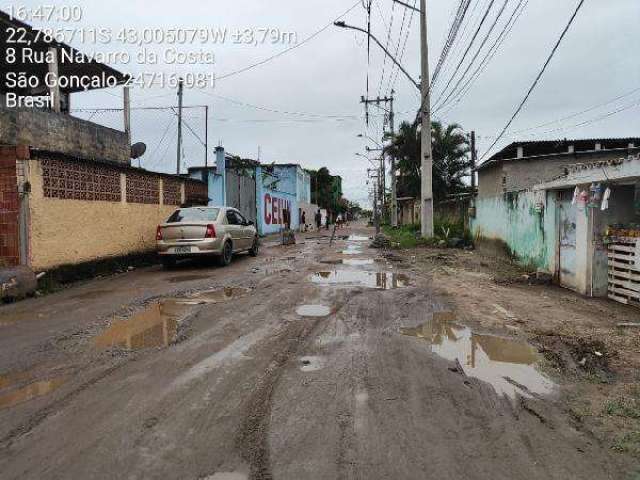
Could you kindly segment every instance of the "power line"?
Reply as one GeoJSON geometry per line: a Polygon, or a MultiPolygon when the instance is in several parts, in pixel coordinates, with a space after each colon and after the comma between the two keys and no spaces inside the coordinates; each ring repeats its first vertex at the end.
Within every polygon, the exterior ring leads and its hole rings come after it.
{"type": "MultiPolygon", "coordinates": [[[[415,13],[415,9],[411,9],[411,12],[407,28],[405,35],[404,41],[400,55],[398,59],[399,63],[401,63],[404,57],[408,40],[411,30],[413,19],[415,13]]],[[[392,90],[394,90],[396,85],[399,74],[399,66],[395,73],[395,77],[393,81],[390,85],[390,88],[388,92],[390,94],[392,90]]],[[[415,8],[416,0],[414,0],[413,4],[415,8]]]]}
{"type": "MultiPolygon", "coordinates": [[[[392,27],[393,27],[394,19],[395,7],[396,3],[392,1],[392,5],[390,18],[390,22],[387,29],[387,38],[386,42],[385,47],[388,51],[391,39],[392,27]]],[[[382,73],[378,87],[377,94],[379,97],[381,93],[386,71],[387,55],[383,55],[383,62],[382,73]]],[[[382,17],[382,14],[378,0],[375,1],[382,17]]]]}
{"type": "Polygon", "coordinates": [[[512,135],[516,135],[525,132],[542,128],[574,118],[597,109],[615,102],[631,95],[639,91],[640,91],[640,88],[636,88],[626,93],[607,101],[588,108],[576,113],[571,114],[566,116],[559,119],[548,122],[532,127],[513,132],[512,131],[512,135]]]}
{"type": "Polygon", "coordinates": [[[461,0],[448,34],[447,38],[431,80],[431,89],[435,85],[439,76],[441,70],[454,44],[469,7],[471,0],[461,0]]]}
{"type": "Polygon", "coordinates": [[[487,154],[499,141],[504,135],[524,106],[539,82],[558,49],[583,5],[586,0],[580,0],[574,12],[555,45],[552,50],[543,67],[540,71],[524,98],[514,113],[501,132],[493,143],[482,156],[480,160],[482,160],[487,154]]]}
{"type": "MultiPolygon", "coordinates": [[[[487,52],[479,65],[452,100],[449,104],[451,105],[449,111],[463,99],[467,95],[473,84],[481,75],[482,73],[495,56],[500,48],[503,44],[524,11],[527,5],[529,0],[520,0],[501,32],[487,52]]],[[[448,106],[443,104],[436,110],[441,110],[448,106]]]]}
{"type": "Polygon", "coordinates": [[[261,66],[286,54],[306,44],[317,37],[332,26],[335,20],[336,21],[352,11],[360,4],[360,0],[358,0],[355,4],[334,19],[301,42],[294,45],[260,61],[242,68],[238,70],[221,75],[216,77],[216,80],[222,80],[245,72],[261,66]]]}
{"type": "Polygon", "coordinates": [[[462,57],[456,67],[453,73],[449,79],[439,97],[436,101],[435,104],[439,103],[440,99],[445,95],[449,87],[459,71],[481,30],[496,0],[491,0],[475,32],[467,46],[462,57]]]}
{"type": "MultiPolygon", "coordinates": [[[[505,0],[502,6],[498,12],[491,27],[489,28],[476,52],[469,62],[465,70],[446,98],[442,101],[441,105],[445,105],[447,102],[456,92],[461,83],[465,80],[466,75],[473,66],[490,37],[503,14],[510,0],[505,0]]],[[[438,109],[437,101],[434,109],[438,109]]]]}

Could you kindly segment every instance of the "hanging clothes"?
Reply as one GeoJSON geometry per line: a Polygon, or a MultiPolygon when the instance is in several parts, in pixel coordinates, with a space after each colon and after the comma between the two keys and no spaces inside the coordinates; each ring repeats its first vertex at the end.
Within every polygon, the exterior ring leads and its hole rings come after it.
{"type": "Polygon", "coordinates": [[[603,195],[602,199],[601,210],[604,211],[608,209],[609,205],[609,201],[611,194],[611,188],[607,187],[603,195]]]}

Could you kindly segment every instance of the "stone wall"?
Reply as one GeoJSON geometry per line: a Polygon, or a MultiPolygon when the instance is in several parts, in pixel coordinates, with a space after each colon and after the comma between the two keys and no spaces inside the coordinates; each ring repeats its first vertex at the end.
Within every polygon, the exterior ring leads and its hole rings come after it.
{"type": "Polygon", "coordinates": [[[124,132],[116,130],[64,114],[60,114],[48,111],[25,109],[9,109],[0,107],[0,144],[11,145],[26,145],[33,148],[58,152],[79,157],[93,159],[105,159],[125,164],[130,164],[130,147],[128,135],[124,132]]]}

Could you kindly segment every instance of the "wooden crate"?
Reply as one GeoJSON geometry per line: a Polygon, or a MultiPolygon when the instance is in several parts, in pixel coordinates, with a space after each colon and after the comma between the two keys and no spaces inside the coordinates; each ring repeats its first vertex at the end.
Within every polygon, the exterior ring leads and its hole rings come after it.
{"type": "Polygon", "coordinates": [[[608,295],[610,299],[626,304],[640,307],[640,256],[637,255],[636,242],[639,239],[633,238],[618,238],[608,245],[608,295]]]}

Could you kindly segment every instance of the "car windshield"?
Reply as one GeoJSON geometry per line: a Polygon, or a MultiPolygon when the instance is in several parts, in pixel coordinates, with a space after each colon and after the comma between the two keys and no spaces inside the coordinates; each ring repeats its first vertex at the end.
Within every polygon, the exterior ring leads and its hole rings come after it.
{"type": "Polygon", "coordinates": [[[189,208],[187,209],[180,209],[173,213],[167,221],[167,223],[199,222],[212,222],[216,221],[220,210],[216,208],[189,208]]]}

